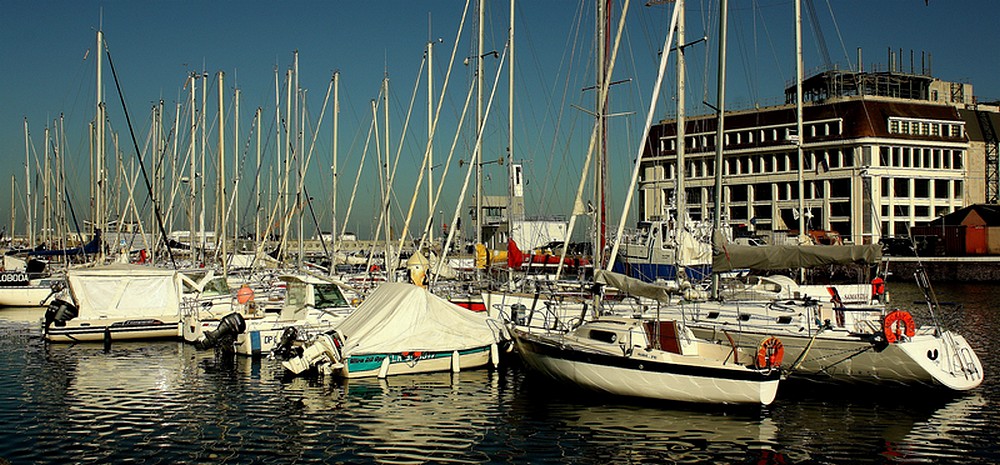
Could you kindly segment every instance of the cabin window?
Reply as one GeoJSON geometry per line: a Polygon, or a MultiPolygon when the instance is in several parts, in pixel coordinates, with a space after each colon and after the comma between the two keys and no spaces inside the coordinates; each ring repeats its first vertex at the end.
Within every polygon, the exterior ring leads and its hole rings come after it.
{"type": "Polygon", "coordinates": [[[613,332],[609,331],[599,330],[590,330],[589,335],[590,339],[610,344],[614,344],[617,340],[617,334],[613,332]]]}

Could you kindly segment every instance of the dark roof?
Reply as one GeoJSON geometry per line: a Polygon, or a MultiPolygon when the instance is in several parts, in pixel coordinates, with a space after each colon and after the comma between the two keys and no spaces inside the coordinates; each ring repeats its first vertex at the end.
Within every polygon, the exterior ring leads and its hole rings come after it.
{"type": "MultiPolygon", "coordinates": [[[[954,138],[947,134],[937,136],[923,135],[889,134],[888,127],[888,117],[917,118],[947,121],[962,122],[963,118],[953,106],[914,101],[902,101],[868,98],[853,98],[803,106],[803,120],[806,125],[816,121],[841,118],[843,122],[843,134],[832,133],[828,135],[818,134],[813,136],[809,130],[804,136],[805,142],[842,140],[866,137],[890,137],[896,139],[930,140],[954,142],[965,142],[965,137],[954,138]]],[[[726,130],[795,123],[795,106],[785,105],[750,111],[727,112],[725,122],[726,130]]],[[[648,157],[651,148],[649,142],[676,135],[676,120],[664,120],[650,128],[650,135],[642,157],[648,157]]],[[[713,132],[717,126],[717,118],[713,115],[690,117],[687,121],[687,133],[702,132],[713,132]]],[[[762,147],[788,143],[775,141],[759,142],[746,142],[738,147],[734,146],[726,149],[762,147]]],[[[664,150],[660,155],[673,154],[673,150],[664,150]]],[[[701,147],[699,151],[705,151],[710,147],[701,147]]]]}
{"type": "MultiPolygon", "coordinates": [[[[983,142],[984,140],[983,131],[975,110],[960,109],[959,113],[966,123],[966,132],[970,141],[983,142]]],[[[992,124],[994,134],[999,135],[1000,127],[1000,113],[992,112],[987,112],[986,114],[992,124]]]]}
{"type": "Polygon", "coordinates": [[[1000,205],[990,204],[974,204],[955,211],[955,212],[936,219],[927,223],[928,226],[942,226],[942,220],[945,226],[958,226],[963,224],[970,214],[974,212],[980,216],[987,226],[1000,226],[1000,205]]]}

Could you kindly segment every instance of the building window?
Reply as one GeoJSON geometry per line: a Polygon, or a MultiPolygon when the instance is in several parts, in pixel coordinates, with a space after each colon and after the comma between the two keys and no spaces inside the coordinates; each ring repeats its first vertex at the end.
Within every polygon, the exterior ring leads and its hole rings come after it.
{"type": "Polygon", "coordinates": [[[900,131],[900,122],[897,120],[890,120],[889,123],[889,132],[893,134],[898,134],[900,131]]]}
{"type": "Polygon", "coordinates": [[[952,151],[953,160],[952,165],[954,169],[963,169],[963,160],[962,156],[963,152],[959,150],[952,151]]]}
{"type": "Polygon", "coordinates": [[[901,197],[910,197],[909,186],[909,180],[904,178],[894,178],[893,181],[893,196],[898,198],[901,197]]]}
{"type": "Polygon", "coordinates": [[[930,188],[928,179],[914,179],[914,198],[924,199],[929,198],[930,188]]]}
{"type": "Polygon", "coordinates": [[[949,198],[949,194],[948,181],[941,179],[935,179],[934,182],[934,197],[938,199],[945,199],[949,198]]]}
{"type": "Polygon", "coordinates": [[[954,190],[953,190],[955,199],[956,198],[961,198],[963,197],[962,182],[961,180],[955,180],[954,183],[954,190]]]}

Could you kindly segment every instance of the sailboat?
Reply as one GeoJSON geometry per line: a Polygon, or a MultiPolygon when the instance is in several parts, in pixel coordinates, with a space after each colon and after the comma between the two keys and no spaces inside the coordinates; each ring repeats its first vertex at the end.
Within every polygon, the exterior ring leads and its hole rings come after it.
{"type": "MultiPolygon", "coordinates": [[[[918,327],[910,313],[901,309],[892,309],[879,299],[863,302],[845,302],[831,286],[828,297],[800,292],[772,299],[746,298],[725,299],[720,287],[719,274],[736,269],[783,270],[838,263],[853,263],[868,266],[881,262],[881,247],[877,245],[792,245],[746,246],[729,243],[717,232],[713,239],[713,299],[684,298],[656,309],[659,314],[685,322],[695,335],[722,344],[732,344],[749,351],[764,352],[771,337],[780,337],[788,364],[783,368],[789,377],[840,383],[920,385],[963,391],[980,386],[984,376],[982,364],[965,337],[943,328],[935,315],[933,325],[918,327]]],[[[723,140],[724,118],[725,42],[720,41],[718,142],[723,140]]],[[[921,269],[916,275],[917,284],[923,289],[928,310],[933,317],[938,309],[927,276],[921,269]]],[[[721,191],[722,143],[716,145],[715,192],[721,191]]],[[[721,199],[716,195],[714,221],[717,231],[720,225],[721,199]]],[[[801,90],[799,86],[797,112],[801,129],[801,90]]],[[[799,50],[798,80],[801,84],[801,55],[799,50]]]]}
{"type": "MultiPolygon", "coordinates": [[[[516,342],[516,349],[527,365],[552,378],[608,394],[683,402],[766,405],[774,401],[781,373],[776,369],[781,363],[780,341],[773,339],[769,351],[765,351],[758,364],[748,363],[749,357],[734,345],[724,345],[700,339],[681,321],[647,317],[615,317],[599,315],[605,310],[599,293],[594,301],[598,316],[583,322],[570,332],[552,331],[541,332],[512,325],[511,332],[516,342]]],[[[670,294],[658,291],[656,286],[625,277],[618,284],[618,289],[634,296],[669,301],[670,294]]],[[[663,49],[656,86],[652,98],[655,104],[665,69],[669,49],[683,6],[675,8],[663,49]]],[[[619,25],[617,44],[624,22],[624,12],[619,25]]],[[[656,105],[651,103],[648,121],[652,118],[656,105]]],[[[597,281],[608,270],[601,270],[597,275],[597,281]]],[[[607,83],[600,89],[606,93],[607,83]]]]}

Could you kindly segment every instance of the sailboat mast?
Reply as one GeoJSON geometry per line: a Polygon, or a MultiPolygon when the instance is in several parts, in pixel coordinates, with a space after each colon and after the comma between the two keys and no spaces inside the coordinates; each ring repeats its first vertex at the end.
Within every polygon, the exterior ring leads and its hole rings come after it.
{"type": "Polygon", "coordinates": [[[686,64],[685,57],[685,25],[686,7],[685,0],[676,0],[676,6],[680,11],[676,29],[677,57],[676,69],[677,101],[676,156],[676,182],[675,187],[676,209],[676,231],[683,231],[687,215],[685,177],[686,179],[686,108],[685,87],[686,81],[685,68],[686,64]]]}
{"type": "Polygon", "coordinates": [[[240,215],[239,214],[239,182],[242,176],[242,171],[240,161],[240,134],[239,130],[240,122],[240,88],[234,89],[234,112],[233,119],[234,123],[233,154],[233,175],[234,179],[233,200],[231,204],[234,208],[227,208],[227,215],[232,214],[233,237],[234,241],[233,244],[235,249],[236,240],[238,236],[240,215]]]}
{"type": "MultiPolygon", "coordinates": [[[[95,140],[96,146],[95,155],[95,171],[94,175],[95,189],[94,210],[92,230],[92,234],[104,227],[104,197],[105,129],[105,108],[103,98],[102,68],[103,56],[102,50],[103,44],[103,32],[100,28],[97,32],[96,57],[96,72],[97,84],[96,93],[95,140]]],[[[98,260],[103,259],[103,246],[98,255],[98,260]]],[[[34,237],[32,232],[29,236],[33,246],[34,237]]],[[[30,177],[28,182],[30,186],[30,177]]]]}
{"type": "Polygon", "coordinates": [[[206,239],[205,210],[206,212],[206,167],[207,149],[206,151],[207,137],[206,113],[207,107],[207,74],[203,70],[202,78],[206,79],[202,89],[202,95],[200,119],[201,139],[201,165],[199,187],[200,200],[199,223],[199,256],[204,264],[206,239]]]}
{"type": "MultiPolygon", "coordinates": [[[[595,108],[596,112],[595,116],[598,120],[597,129],[597,147],[598,151],[595,166],[595,199],[594,203],[597,207],[594,224],[595,230],[594,254],[595,268],[603,268],[606,262],[605,250],[606,240],[606,197],[607,155],[606,125],[607,101],[608,97],[606,93],[597,92],[595,108]]],[[[608,30],[610,28],[611,0],[597,0],[596,19],[596,39],[597,43],[596,66],[596,89],[602,89],[605,81],[610,78],[607,74],[608,58],[607,50],[610,46],[608,30]]]]}
{"type": "Polygon", "coordinates": [[[16,176],[12,174],[11,177],[11,190],[10,203],[11,207],[10,224],[9,234],[11,243],[11,249],[13,246],[16,216],[16,176]]]}
{"type": "MultiPolygon", "coordinates": [[[[720,0],[720,9],[718,73],[717,84],[717,122],[713,204],[713,230],[716,235],[720,234],[722,209],[722,177],[724,137],[725,91],[726,59],[728,16],[728,0],[720,0]]],[[[719,277],[718,273],[712,273],[712,297],[717,299],[719,290],[719,277]]]]}
{"type": "Polygon", "coordinates": [[[218,150],[217,161],[218,165],[217,182],[217,191],[216,196],[217,200],[218,210],[216,225],[217,229],[217,243],[221,251],[223,275],[228,275],[227,256],[227,222],[225,216],[225,203],[226,198],[225,179],[226,174],[225,159],[226,153],[225,149],[224,98],[224,72],[219,71],[217,76],[218,80],[218,117],[219,121],[218,134],[218,150]]]}
{"type": "Polygon", "coordinates": [[[264,240],[260,236],[260,221],[261,199],[261,172],[262,150],[261,144],[263,123],[262,125],[262,107],[257,107],[255,118],[257,123],[256,132],[256,167],[254,179],[255,179],[255,197],[254,223],[255,227],[254,232],[254,241],[260,241],[264,240]]]}
{"type": "Polygon", "coordinates": [[[433,213],[434,208],[433,187],[433,151],[434,123],[433,100],[434,95],[433,88],[433,46],[434,42],[431,40],[430,13],[428,13],[428,41],[426,47],[427,65],[428,69],[427,82],[427,174],[428,181],[427,183],[428,207],[427,214],[431,221],[428,221],[429,226],[428,237],[433,235],[433,213]]]}
{"type": "Polygon", "coordinates": [[[483,96],[483,82],[484,46],[483,42],[484,34],[484,8],[485,0],[480,0],[478,4],[477,19],[477,43],[476,88],[477,92],[476,115],[476,131],[477,137],[474,150],[475,154],[474,159],[476,174],[476,208],[475,215],[476,221],[475,244],[482,244],[482,195],[483,191],[482,180],[482,145],[481,138],[483,122],[483,110],[482,106],[483,96]]]}
{"type": "Polygon", "coordinates": [[[50,234],[51,226],[50,219],[51,215],[50,192],[50,180],[51,174],[50,157],[51,135],[49,127],[45,127],[44,131],[42,187],[42,224],[41,241],[51,248],[50,239],[50,234]]]}
{"type": "Polygon", "coordinates": [[[805,195],[804,188],[804,172],[803,168],[804,162],[803,142],[804,138],[803,129],[803,108],[802,89],[803,71],[802,67],[801,0],[795,0],[795,32],[796,76],[796,129],[797,139],[796,144],[798,165],[797,174],[798,210],[798,225],[800,238],[807,235],[806,226],[806,214],[804,202],[805,195]]]}
{"type": "Polygon", "coordinates": [[[189,209],[188,213],[189,239],[189,258],[193,263],[196,259],[195,245],[196,243],[195,234],[196,226],[195,213],[197,188],[196,177],[196,151],[195,140],[197,132],[197,116],[195,95],[196,93],[196,76],[193,72],[189,77],[190,81],[189,101],[190,111],[190,128],[188,155],[189,173],[188,179],[189,187],[189,209]]]}
{"type": "Polygon", "coordinates": [[[26,219],[26,230],[28,241],[28,246],[33,247],[35,246],[32,216],[31,184],[30,163],[30,144],[27,117],[24,121],[25,149],[25,165],[26,219]]]}
{"type": "MultiPolygon", "coordinates": [[[[331,230],[332,249],[335,254],[338,248],[337,219],[337,200],[338,178],[338,152],[339,130],[339,113],[340,109],[339,100],[339,78],[340,72],[336,71],[333,76],[334,88],[333,134],[332,153],[332,165],[331,163],[332,177],[331,210],[331,230]]],[[[335,267],[334,268],[336,258],[332,255],[330,272],[333,274],[335,267]]]]}

